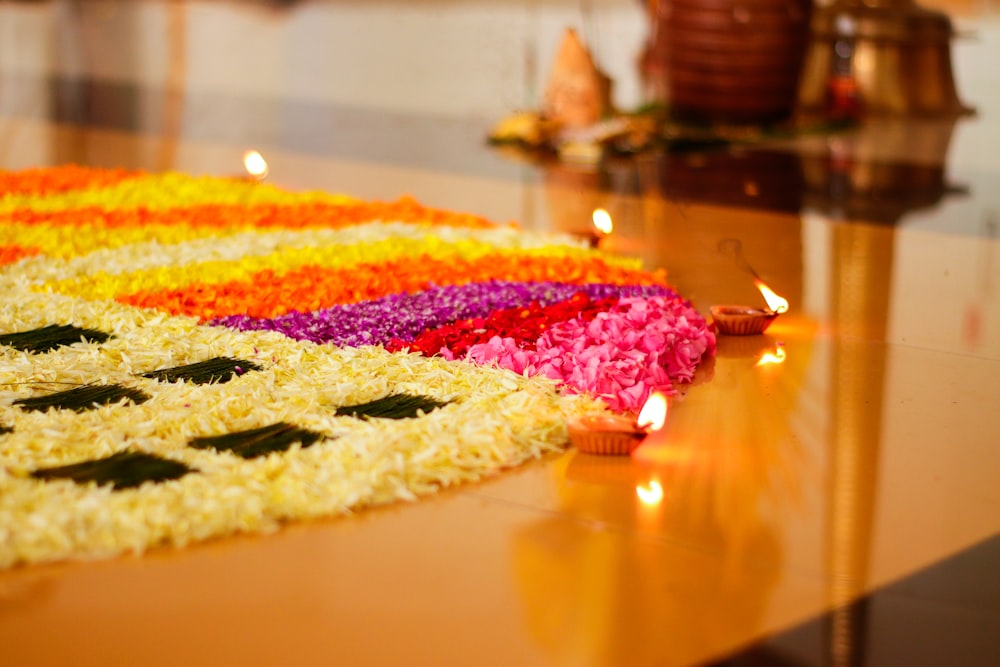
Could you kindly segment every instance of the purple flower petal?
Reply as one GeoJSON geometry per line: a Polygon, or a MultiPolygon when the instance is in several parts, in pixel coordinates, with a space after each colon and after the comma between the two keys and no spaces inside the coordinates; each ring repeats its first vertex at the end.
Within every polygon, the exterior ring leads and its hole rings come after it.
{"type": "Polygon", "coordinates": [[[467,318],[485,317],[495,310],[530,304],[551,305],[568,299],[578,292],[583,292],[593,299],[612,297],[627,298],[647,298],[657,296],[676,298],[676,293],[664,286],[649,286],[594,284],[581,285],[551,282],[522,282],[491,281],[470,284],[435,287],[421,292],[393,294],[376,300],[341,305],[309,313],[292,312],[270,319],[236,315],[215,319],[212,324],[243,330],[270,330],[280,332],[294,339],[348,346],[385,344],[393,338],[411,342],[424,330],[467,318]]]}

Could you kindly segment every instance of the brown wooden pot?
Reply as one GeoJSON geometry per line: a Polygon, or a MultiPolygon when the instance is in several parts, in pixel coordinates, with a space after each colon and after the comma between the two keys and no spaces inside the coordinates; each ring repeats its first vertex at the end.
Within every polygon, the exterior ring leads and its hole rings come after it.
{"type": "Polygon", "coordinates": [[[809,24],[813,6],[812,0],[660,0],[656,16],[658,23],[656,33],[662,41],[660,50],[666,67],[668,102],[673,113],[680,119],[709,122],[764,123],[781,121],[793,112],[805,53],[809,39],[809,24]]]}

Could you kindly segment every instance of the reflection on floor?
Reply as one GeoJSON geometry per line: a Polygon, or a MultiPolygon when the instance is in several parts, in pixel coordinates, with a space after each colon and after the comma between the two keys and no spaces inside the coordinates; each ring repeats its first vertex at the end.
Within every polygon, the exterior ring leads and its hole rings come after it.
{"type": "Polygon", "coordinates": [[[833,667],[860,667],[866,665],[906,665],[910,667],[936,667],[942,665],[961,665],[965,667],[991,667],[1000,653],[1000,638],[995,631],[1000,613],[1000,576],[995,564],[1000,561],[1000,538],[992,538],[955,557],[843,606],[813,621],[796,626],[774,637],[713,663],[711,667],[741,667],[768,666],[807,667],[826,665],[833,667]]]}

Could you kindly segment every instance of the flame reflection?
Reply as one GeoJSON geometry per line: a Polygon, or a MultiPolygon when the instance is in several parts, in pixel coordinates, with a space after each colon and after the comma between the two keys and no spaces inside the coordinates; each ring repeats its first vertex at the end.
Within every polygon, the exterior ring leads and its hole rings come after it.
{"type": "Polygon", "coordinates": [[[784,347],[779,346],[773,351],[765,351],[759,358],[755,366],[775,365],[784,363],[787,356],[784,347]]]}
{"type": "Polygon", "coordinates": [[[663,489],[660,483],[655,480],[651,480],[648,484],[635,486],[636,495],[643,504],[649,506],[655,506],[660,504],[664,496],[663,489]]]}

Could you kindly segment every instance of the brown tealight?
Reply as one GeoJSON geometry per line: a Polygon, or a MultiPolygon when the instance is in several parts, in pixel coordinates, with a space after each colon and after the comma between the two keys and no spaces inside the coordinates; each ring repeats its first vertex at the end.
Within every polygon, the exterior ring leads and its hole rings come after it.
{"type": "Polygon", "coordinates": [[[710,310],[719,332],[726,335],[758,335],[763,333],[778,315],[777,312],[744,306],[730,305],[711,306],[710,310]]]}
{"type": "Polygon", "coordinates": [[[571,441],[576,448],[583,453],[601,455],[629,455],[647,437],[647,431],[637,426],[634,420],[612,415],[574,417],[567,423],[571,441]]]}

